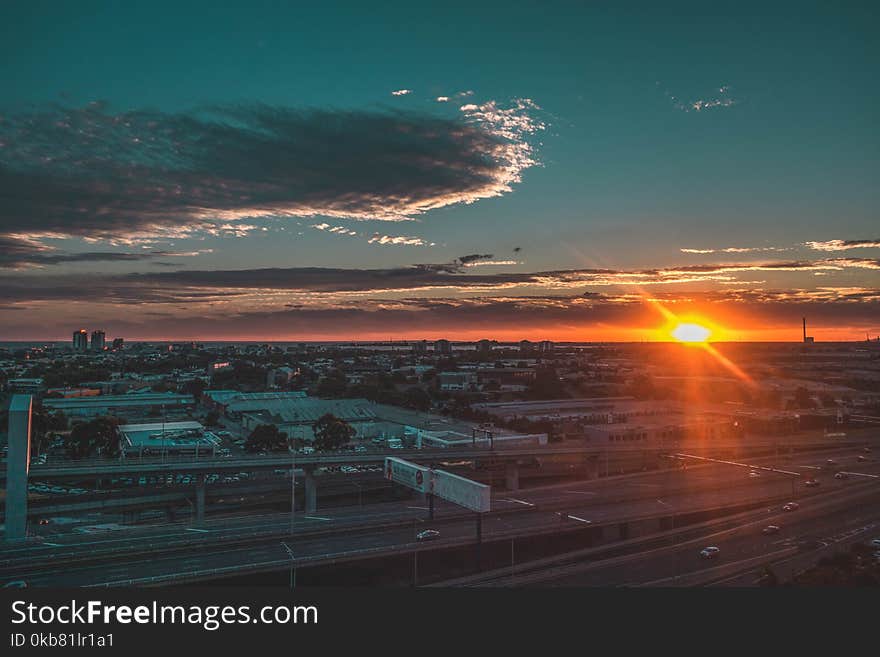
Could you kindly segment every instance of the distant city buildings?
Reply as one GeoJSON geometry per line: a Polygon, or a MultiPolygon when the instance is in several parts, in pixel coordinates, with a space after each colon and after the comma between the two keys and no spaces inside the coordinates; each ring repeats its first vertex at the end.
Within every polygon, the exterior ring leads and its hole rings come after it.
{"type": "Polygon", "coordinates": [[[486,355],[490,354],[493,350],[494,346],[494,342],[490,340],[486,339],[482,339],[477,342],[477,352],[482,355],[486,355]]]}
{"type": "Polygon", "coordinates": [[[412,351],[414,355],[422,356],[427,354],[427,340],[421,340],[413,344],[412,351]]]}
{"type": "Polygon", "coordinates": [[[121,351],[124,347],[124,338],[119,337],[113,339],[112,344],[112,351],[121,351]]]}
{"type": "Polygon", "coordinates": [[[446,356],[451,355],[452,351],[451,344],[448,340],[444,339],[439,339],[434,342],[434,354],[439,355],[446,356]]]}
{"type": "Polygon", "coordinates": [[[80,329],[73,333],[72,344],[73,342],[73,351],[77,353],[86,353],[88,349],[88,332],[84,329],[80,329]]]}
{"type": "Polygon", "coordinates": [[[106,339],[105,338],[105,332],[101,330],[96,330],[92,332],[91,341],[91,350],[94,352],[100,352],[104,351],[106,339]]]}

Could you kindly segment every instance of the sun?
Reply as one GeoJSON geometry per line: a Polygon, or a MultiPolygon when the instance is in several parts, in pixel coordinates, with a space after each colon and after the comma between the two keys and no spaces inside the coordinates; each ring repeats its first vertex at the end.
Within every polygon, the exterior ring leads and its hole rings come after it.
{"type": "Polygon", "coordinates": [[[680,323],[672,330],[671,334],[677,341],[685,343],[703,343],[707,342],[712,333],[710,329],[702,325],[695,323],[680,323]]]}

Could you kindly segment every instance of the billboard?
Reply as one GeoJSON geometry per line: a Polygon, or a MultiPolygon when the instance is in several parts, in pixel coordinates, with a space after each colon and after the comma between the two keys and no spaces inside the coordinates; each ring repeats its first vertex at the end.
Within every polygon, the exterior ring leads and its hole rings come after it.
{"type": "Polygon", "coordinates": [[[432,487],[429,491],[441,498],[477,512],[488,512],[490,508],[490,499],[491,487],[487,485],[441,470],[433,470],[432,475],[432,487]]]}
{"type": "Polygon", "coordinates": [[[422,493],[426,493],[430,492],[431,477],[431,472],[430,468],[418,465],[400,458],[392,457],[386,457],[385,462],[385,478],[409,487],[422,493]]]}

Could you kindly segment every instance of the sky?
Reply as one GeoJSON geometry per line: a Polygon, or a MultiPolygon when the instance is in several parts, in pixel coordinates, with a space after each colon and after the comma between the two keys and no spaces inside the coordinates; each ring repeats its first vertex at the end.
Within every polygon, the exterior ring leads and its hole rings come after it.
{"type": "Polygon", "coordinates": [[[880,335],[880,222],[878,218],[878,13],[876,3],[740,3],[720,8],[707,3],[459,2],[319,3],[63,2],[4,2],[5,31],[0,54],[0,340],[66,340],[80,326],[131,339],[303,340],[452,339],[654,340],[666,337],[670,321],[699,321],[711,327],[716,340],[800,340],[802,316],[818,340],[859,340],[880,335]]]}

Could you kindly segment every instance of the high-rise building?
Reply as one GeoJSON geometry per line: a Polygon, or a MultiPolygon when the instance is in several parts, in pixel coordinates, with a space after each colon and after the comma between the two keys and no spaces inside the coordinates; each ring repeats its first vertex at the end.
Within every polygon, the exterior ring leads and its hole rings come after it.
{"type": "Polygon", "coordinates": [[[88,334],[85,329],[81,329],[73,333],[73,351],[79,353],[85,353],[88,348],[88,334]]]}
{"type": "Polygon", "coordinates": [[[94,352],[100,352],[104,351],[105,347],[105,335],[104,331],[98,330],[92,331],[91,340],[91,350],[94,352]]]}
{"type": "Polygon", "coordinates": [[[112,349],[115,351],[120,351],[124,349],[124,338],[118,337],[113,339],[112,344],[112,349]]]}
{"type": "Polygon", "coordinates": [[[434,350],[435,354],[445,356],[450,355],[452,351],[451,344],[448,340],[444,339],[439,339],[434,342],[434,350]]]}
{"type": "Polygon", "coordinates": [[[422,341],[415,342],[412,346],[412,351],[414,355],[423,355],[427,353],[427,340],[420,340],[422,341]]]}

